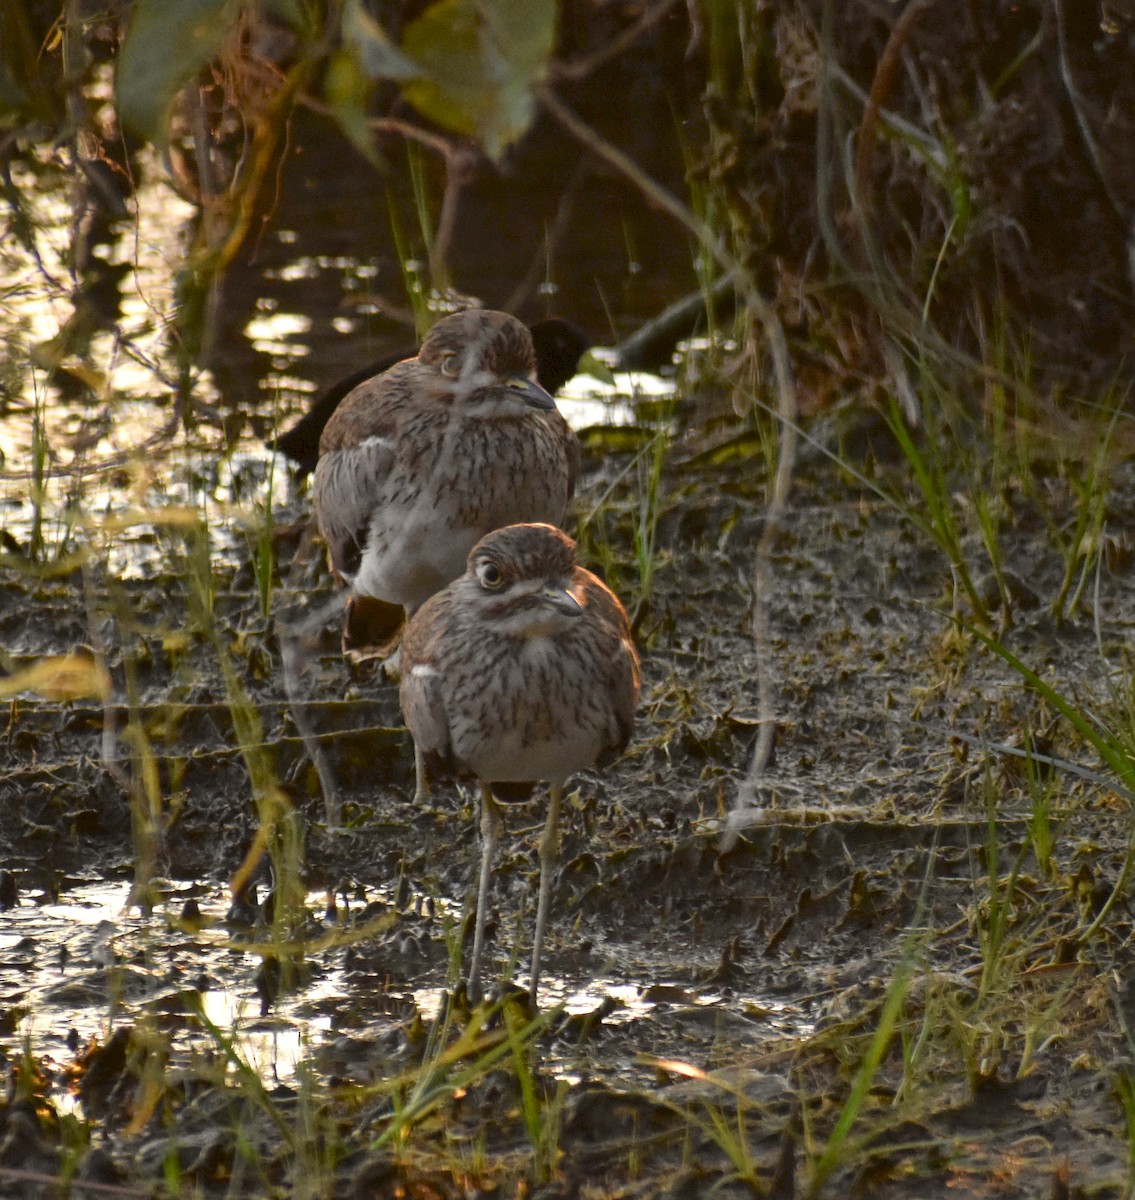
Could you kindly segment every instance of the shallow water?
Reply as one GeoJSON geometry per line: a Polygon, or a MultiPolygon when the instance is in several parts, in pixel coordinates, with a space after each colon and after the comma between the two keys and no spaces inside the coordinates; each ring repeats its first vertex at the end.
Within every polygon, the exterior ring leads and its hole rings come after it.
{"type": "MultiPolygon", "coordinates": [[[[375,1040],[397,1029],[415,1009],[427,1021],[441,1018],[447,991],[431,983],[397,991],[398,1003],[385,1018],[372,1006],[361,1030],[356,1015],[341,1023],[359,999],[358,971],[346,969],[342,947],[308,953],[304,981],[279,995],[269,1012],[264,1012],[256,980],[262,954],[241,945],[265,946],[266,930],[233,931],[224,921],[229,905],[227,890],[217,884],[166,884],[162,901],[147,915],[130,903],[131,885],[124,880],[77,883],[57,896],[29,895],[0,916],[0,989],[10,1024],[10,1037],[56,1076],[52,1093],[62,1109],[81,1111],[81,1104],[69,1088],[65,1068],[82,1048],[106,1043],[118,1028],[148,1029],[163,1042],[171,1064],[235,1055],[269,1085],[296,1084],[306,1064],[349,1030],[375,1040]],[[200,927],[188,928],[179,915],[190,897],[200,909],[200,927]]],[[[541,1007],[546,1011],[561,1006],[566,1016],[585,1016],[604,1006],[603,1024],[612,1031],[675,1009],[697,1025],[696,1010],[714,1014],[760,1010],[763,1029],[796,1038],[811,1030],[813,1021],[798,1007],[754,994],[724,995],[717,989],[665,983],[665,954],[648,964],[642,945],[602,945],[599,953],[625,965],[634,962],[634,978],[655,978],[649,989],[600,971],[581,983],[547,972],[541,984],[541,1007]]],[[[552,1073],[571,1080],[577,1076],[576,1054],[551,1054],[545,1064],[552,1073]]],[[[607,1066],[612,1076],[629,1068],[617,1056],[607,1066]]],[[[677,962],[689,957],[672,943],[666,950],[677,962]]],[[[323,897],[308,896],[309,912],[319,912],[323,897]]],[[[382,979],[373,979],[376,995],[386,993],[382,979]]]]}
{"type": "MultiPolygon", "coordinates": [[[[379,337],[358,328],[368,309],[358,290],[372,287],[378,270],[372,258],[317,251],[321,225],[296,221],[297,229],[279,228],[264,235],[274,249],[252,267],[233,271],[223,296],[256,294],[254,301],[224,302],[210,361],[194,378],[190,412],[179,414],[172,399],[177,368],[168,334],[175,311],[175,276],[194,210],[171,191],[151,160],[140,178],[133,223],[108,252],[105,261],[132,263],[121,283],[121,315],[112,330],[95,333],[85,353],[63,356],[65,387],[47,383],[43,364],[70,313],[68,181],[53,173],[18,172],[17,184],[41,205],[41,262],[12,238],[0,246],[0,292],[10,299],[0,314],[0,375],[5,383],[0,415],[0,526],[19,548],[39,542],[49,558],[86,546],[119,577],[146,577],[167,567],[157,548],[161,530],[197,513],[208,521],[217,556],[231,563],[248,550],[240,530],[296,500],[285,459],[267,453],[262,439],[290,424],[322,389],[368,360],[404,345],[413,334],[392,325],[379,337]],[[326,351],[321,330],[326,323],[344,340],[342,356],[313,373],[310,360],[326,351]],[[311,282],[325,274],[339,280],[332,292],[311,282]],[[339,315],[317,308],[322,303],[337,308],[345,296],[352,301],[339,315]],[[231,363],[245,363],[246,370],[234,386],[231,363]]],[[[560,407],[575,428],[635,423],[635,400],[673,396],[675,383],[646,373],[618,374],[610,382],[582,374],[562,390],[560,407]]]]}

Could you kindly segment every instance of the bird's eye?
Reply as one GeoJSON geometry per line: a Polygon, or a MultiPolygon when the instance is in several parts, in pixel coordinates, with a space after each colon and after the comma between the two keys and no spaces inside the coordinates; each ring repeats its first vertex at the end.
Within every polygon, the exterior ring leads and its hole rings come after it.
{"type": "Polygon", "coordinates": [[[442,374],[450,378],[457,378],[460,373],[460,366],[457,352],[450,351],[443,354],[440,359],[439,368],[442,374]]]}
{"type": "Polygon", "coordinates": [[[476,573],[479,581],[483,587],[492,590],[498,589],[504,583],[504,577],[499,567],[491,561],[481,561],[476,568],[476,573]]]}

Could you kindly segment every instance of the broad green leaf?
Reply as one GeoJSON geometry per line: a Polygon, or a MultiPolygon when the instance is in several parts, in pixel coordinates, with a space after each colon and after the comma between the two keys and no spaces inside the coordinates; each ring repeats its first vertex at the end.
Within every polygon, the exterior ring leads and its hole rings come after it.
{"type": "Polygon", "coordinates": [[[536,110],[532,87],[543,77],[555,40],[556,0],[438,0],[407,28],[402,48],[424,68],[424,78],[406,84],[403,94],[423,115],[456,132],[478,137],[491,157],[496,158],[528,129],[536,110]]]}
{"type": "Polygon", "coordinates": [[[137,133],[156,143],[164,142],[169,110],[176,94],[214,55],[234,18],[234,9],[223,0],[139,0],[118,60],[116,86],[119,111],[125,123],[137,133]]]}
{"type": "Polygon", "coordinates": [[[340,125],[355,146],[372,162],[377,162],[377,156],[370,130],[367,101],[371,90],[371,81],[351,51],[344,48],[332,55],[328,62],[324,80],[324,96],[340,125]]]}
{"type": "Polygon", "coordinates": [[[493,49],[514,73],[524,76],[530,83],[542,78],[555,43],[557,9],[555,0],[480,0],[477,6],[482,15],[484,31],[493,49]]]}
{"type": "Polygon", "coordinates": [[[402,47],[423,69],[423,78],[407,83],[402,93],[423,115],[456,132],[469,135],[474,134],[492,102],[491,85],[486,78],[481,55],[478,14],[473,0],[438,0],[405,30],[402,47]]]}
{"type": "Polygon", "coordinates": [[[576,375],[586,375],[614,387],[616,382],[614,374],[610,366],[596,355],[593,350],[588,350],[581,357],[576,368],[576,375]]]}
{"type": "Polygon", "coordinates": [[[543,79],[555,42],[557,8],[555,0],[481,0],[479,6],[482,16],[482,51],[488,74],[498,85],[495,99],[480,129],[481,138],[490,157],[498,158],[505,148],[523,135],[532,123],[536,110],[533,85],[543,79]]]}
{"type": "Polygon", "coordinates": [[[387,79],[401,81],[414,80],[422,75],[422,68],[391,42],[385,31],[363,6],[361,0],[347,0],[343,10],[342,29],[344,43],[353,49],[359,64],[371,79],[387,79]]]}

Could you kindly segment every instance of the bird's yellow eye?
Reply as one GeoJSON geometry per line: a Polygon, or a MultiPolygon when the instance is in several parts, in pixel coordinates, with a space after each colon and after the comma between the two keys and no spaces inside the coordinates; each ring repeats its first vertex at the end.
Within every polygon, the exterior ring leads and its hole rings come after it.
{"type": "Polygon", "coordinates": [[[483,587],[492,590],[498,589],[504,583],[504,577],[499,567],[491,561],[483,560],[476,566],[476,573],[479,581],[483,587]]]}
{"type": "Polygon", "coordinates": [[[442,374],[450,378],[457,378],[460,373],[460,366],[458,354],[452,350],[442,355],[439,362],[439,368],[442,374]]]}

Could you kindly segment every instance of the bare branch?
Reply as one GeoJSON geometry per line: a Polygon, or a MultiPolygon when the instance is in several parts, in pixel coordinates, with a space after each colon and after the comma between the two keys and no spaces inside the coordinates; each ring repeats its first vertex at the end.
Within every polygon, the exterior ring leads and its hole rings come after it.
{"type": "MultiPolygon", "coordinates": [[[[763,531],[755,552],[753,576],[754,597],[751,629],[758,662],[757,678],[759,734],[747,774],[738,792],[732,816],[740,824],[743,812],[755,806],[771,754],[776,719],[769,636],[768,599],[772,590],[772,554],[785,522],[797,451],[797,402],[784,330],[774,306],[759,292],[749,271],[724,245],[714,230],[614,145],[589,126],[546,86],[536,93],[546,110],[590,151],[632,182],[653,205],[671,216],[697,239],[735,286],[761,330],[773,364],[777,393],[777,418],[780,425],[777,466],[768,503],[763,531]]],[[[729,823],[718,844],[725,851],[737,841],[736,825],[729,823]]]]}
{"type": "Polygon", "coordinates": [[[1083,96],[1073,77],[1069,58],[1062,0],[1052,0],[1057,33],[1060,69],[1061,78],[1087,154],[1104,193],[1114,212],[1125,219],[1125,212],[1110,184],[1104,162],[1089,121],[1083,96]]]}
{"type": "Polygon", "coordinates": [[[622,53],[647,30],[677,4],[678,0],[660,0],[652,7],[648,7],[639,19],[624,30],[622,34],[594,53],[578,57],[569,61],[552,63],[548,77],[554,82],[580,80],[590,75],[606,62],[622,53]]]}

